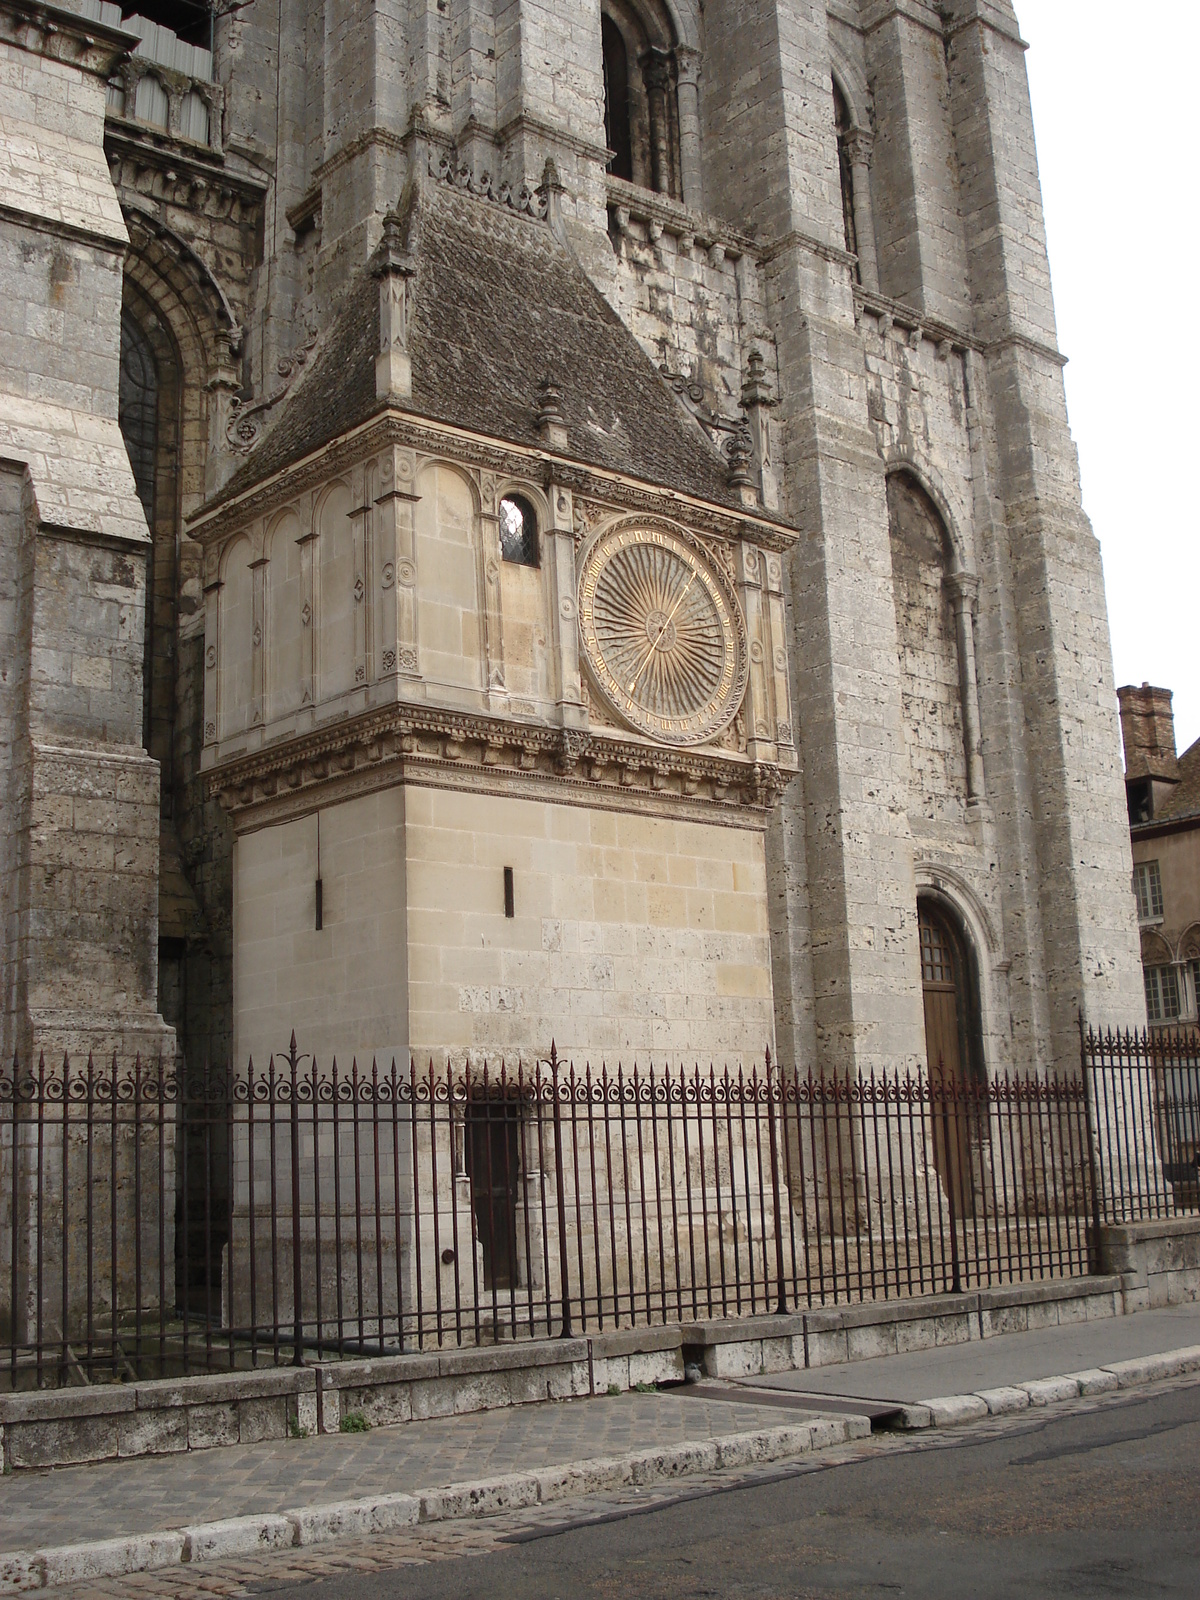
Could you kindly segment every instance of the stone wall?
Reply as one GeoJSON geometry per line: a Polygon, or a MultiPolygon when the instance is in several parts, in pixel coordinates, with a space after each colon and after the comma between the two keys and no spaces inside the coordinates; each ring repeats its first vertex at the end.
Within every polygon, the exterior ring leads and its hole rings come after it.
{"type": "Polygon", "coordinates": [[[317,815],[240,836],[235,856],[235,1061],[264,1064],[270,1052],[286,1052],[290,1033],[320,1061],[420,1060],[532,1060],[548,1055],[552,1040],[565,1060],[754,1063],[774,1044],[763,839],[756,829],[408,785],[322,809],[319,816],[323,927],[316,929],[317,815]],[[504,867],[513,868],[514,918],[505,917],[504,867]]]}

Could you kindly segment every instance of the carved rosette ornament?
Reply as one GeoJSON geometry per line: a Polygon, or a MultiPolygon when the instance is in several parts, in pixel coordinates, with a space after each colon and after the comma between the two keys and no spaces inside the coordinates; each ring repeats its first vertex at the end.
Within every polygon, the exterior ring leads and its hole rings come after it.
{"type": "Polygon", "coordinates": [[[718,569],[688,537],[671,528],[626,523],[598,535],[582,554],[579,570],[579,623],[583,659],[599,696],[621,721],[654,740],[671,745],[701,745],[717,737],[736,715],[746,692],[748,669],[745,628],[736,597],[718,569]]]}

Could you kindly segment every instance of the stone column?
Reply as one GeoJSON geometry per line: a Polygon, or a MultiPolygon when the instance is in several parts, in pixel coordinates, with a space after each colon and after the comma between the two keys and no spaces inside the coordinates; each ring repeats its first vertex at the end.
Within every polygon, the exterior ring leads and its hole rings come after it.
{"type": "Polygon", "coordinates": [[[977,803],[984,798],[984,782],[980,741],[980,726],[975,651],[974,619],[978,609],[979,579],[974,574],[955,572],[948,575],[947,584],[955,614],[960,676],[960,691],[966,764],[966,775],[968,803],[977,803]]]}
{"type": "Polygon", "coordinates": [[[587,724],[582,691],[579,651],[572,493],[567,486],[552,480],[546,489],[552,508],[552,526],[546,530],[545,545],[551,560],[550,587],[552,611],[551,624],[557,648],[559,683],[559,710],[564,730],[583,730],[587,724]]]}
{"type": "Polygon", "coordinates": [[[667,98],[671,88],[670,58],[660,51],[650,50],[642,57],[641,64],[649,102],[652,179],[652,187],[657,192],[670,195],[671,183],[671,158],[669,141],[670,121],[667,98]]]}
{"type": "Polygon", "coordinates": [[[863,288],[871,292],[879,292],[879,276],[870,188],[870,168],[872,145],[872,135],[864,129],[853,129],[847,137],[846,144],[852,168],[854,221],[859,260],[860,277],[863,288]]]}
{"type": "Polygon", "coordinates": [[[689,208],[703,211],[704,203],[701,152],[701,130],[699,104],[700,51],[686,46],[678,46],[675,51],[682,199],[689,208]]]}

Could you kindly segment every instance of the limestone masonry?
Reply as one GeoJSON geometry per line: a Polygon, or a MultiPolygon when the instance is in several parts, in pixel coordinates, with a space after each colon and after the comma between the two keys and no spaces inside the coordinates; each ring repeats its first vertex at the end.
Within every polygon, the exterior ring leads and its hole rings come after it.
{"type": "Polygon", "coordinates": [[[1078,1062],[1077,1017],[1124,1027],[1147,1019],[1100,552],[1083,510],[1062,385],[1022,39],[1010,0],[251,0],[237,7],[0,0],[0,752],[5,1056],[181,1052],[188,1063],[261,1061],[296,1037],[318,1060],[418,1055],[452,1071],[534,1058],[751,1064],[769,1047],[785,1069],[858,1073],[899,1065],[977,1080],[1002,1070],[1066,1073],[1078,1062]]]}

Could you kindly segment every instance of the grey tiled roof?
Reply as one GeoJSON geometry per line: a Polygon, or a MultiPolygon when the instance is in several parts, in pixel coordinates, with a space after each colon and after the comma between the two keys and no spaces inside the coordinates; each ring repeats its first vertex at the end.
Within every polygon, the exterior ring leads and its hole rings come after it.
{"type": "MultiPolygon", "coordinates": [[[[720,454],[673,396],[636,340],[546,223],[430,180],[409,192],[403,222],[417,274],[408,341],[413,371],[413,396],[399,405],[403,411],[519,445],[537,446],[538,383],[548,375],[561,386],[571,458],[731,507],[741,504],[720,454]]],[[[224,501],[308,454],[384,408],[375,391],[374,363],[378,342],[378,284],[366,269],[350,287],[341,310],[263,438],[218,498],[224,501]]]]}
{"type": "Polygon", "coordinates": [[[1200,816],[1200,740],[1196,740],[1178,759],[1178,781],[1155,814],[1154,823],[1200,816]]]}

